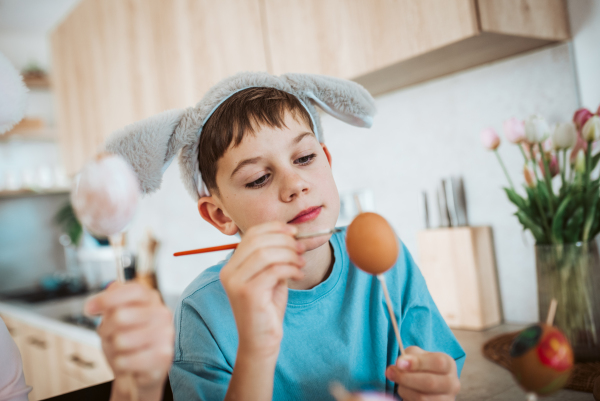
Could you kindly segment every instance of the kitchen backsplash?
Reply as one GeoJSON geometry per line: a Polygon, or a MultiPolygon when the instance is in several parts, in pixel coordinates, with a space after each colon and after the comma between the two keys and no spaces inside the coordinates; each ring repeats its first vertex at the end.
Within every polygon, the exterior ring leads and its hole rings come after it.
{"type": "Polygon", "coordinates": [[[59,242],[60,232],[52,220],[58,209],[68,200],[68,194],[52,194],[31,196],[0,198],[0,293],[36,288],[43,276],[66,271],[64,249],[59,242]]]}

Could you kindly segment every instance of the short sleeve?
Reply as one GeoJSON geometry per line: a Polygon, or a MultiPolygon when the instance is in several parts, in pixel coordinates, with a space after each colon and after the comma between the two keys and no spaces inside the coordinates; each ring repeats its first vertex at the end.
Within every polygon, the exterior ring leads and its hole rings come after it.
{"type": "Polygon", "coordinates": [[[464,351],[441,315],[428,290],[423,276],[404,244],[402,250],[402,259],[399,264],[401,268],[406,274],[405,285],[402,298],[403,308],[403,318],[401,326],[401,334],[405,347],[414,345],[430,352],[442,352],[448,354],[456,361],[458,375],[460,376],[466,356],[464,351]]]}
{"type": "Polygon", "coordinates": [[[169,377],[175,401],[181,400],[185,401],[200,400],[205,401],[224,400],[233,369],[227,361],[212,333],[193,303],[184,299],[177,309],[175,314],[176,334],[174,363],[169,373],[169,377]]]}
{"type": "Polygon", "coordinates": [[[31,391],[31,387],[27,386],[24,377],[21,357],[19,351],[6,326],[3,320],[0,317],[0,354],[2,362],[0,365],[0,401],[27,401],[29,392],[31,391]]]}

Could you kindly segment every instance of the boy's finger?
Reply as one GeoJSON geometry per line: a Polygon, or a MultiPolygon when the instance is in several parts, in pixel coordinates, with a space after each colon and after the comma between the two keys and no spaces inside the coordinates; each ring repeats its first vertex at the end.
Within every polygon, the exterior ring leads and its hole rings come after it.
{"type": "Polygon", "coordinates": [[[281,233],[291,235],[297,234],[297,227],[285,223],[280,221],[273,221],[267,223],[261,224],[254,226],[247,230],[246,235],[251,235],[251,236],[264,234],[267,233],[281,233]]]}
{"type": "Polygon", "coordinates": [[[265,249],[277,247],[288,248],[297,253],[302,253],[305,249],[305,245],[296,240],[290,235],[286,235],[279,233],[272,233],[250,238],[249,238],[242,243],[235,252],[231,259],[234,263],[237,269],[244,261],[247,258],[253,253],[261,249],[265,249]]]}
{"type": "Polygon", "coordinates": [[[447,374],[445,375],[432,373],[414,372],[405,372],[401,371],[395,366],[390,366],[386,372],[386,374],[390,379],[401,387],[405,387],[424,394],[454,394],[458,393],[458,379],[447,374]]]}
{"type": "Polygon", "coordinates": [[[448,397],[445,395],[427,395],[411,389],[404,387],[398,387],[398,394],[401,396],[403,400],[420,400],[425,399],[429,401],[447,401],[448,397]]]}
{"type": "Polygon", "coordinates": [[[423,351],[419,349],[420,352],[408,352],[408,347],[406,353],[397,359],[396,366],[400,370],[410,372],[426,372],[440,374],[447,374],[453,371],[456,366],[454,360],[446,354],[442,353],[432,353],[423,351]]]}
{"type": "Polygon", "coordinates": [[[98,328],[98,334],[102,337],[111,337],[115,332],[132,329],[138,326],[147,325],[153,322],[158,322],[161,324],[171,324],[172,320],[172,314],[166,307],[146,306],[139,306],[126,306],[119,308],[107,313],[103,318],[101,324],[98,328]]]}
{"type": "Polygon", "coordinates": [[[294,266],[288,265],[275,265],[270,267],[253,278],[249,284],[259,292],[266,291],[274,287],[283,280],[294,279],[298,280],[304,278],[304,273],[294,266]]]}
{"type": "Polygon", "coordinates": [[[120,331],[113,336],[112,341],[113,349],[115,353],[127,353],[145,348],[153,344],[161,346],[165,344],[171,346],[175,346],[171,344],[172,334],[170,327],[166,328],[161,324],[152,324],[125,331],[120,331]]]}
{"type": "Polygon", "coordinates": [[[108,291],[104,291],[87,300],[84,306],[84,312],[89,315],[96,315],[105,313],[109,310],[118,306],[122,306],[129,303],[152,303],[160,299],[153,291],[141,284],[132,282],[115,287],[108,291]]]}
{"type": "Polygon", "coordinates": [[[285,264],[294,265],[299,268],[305,265],[304,257],[287,248],[263,248],[256,251],[250,255],[243,265],[239,267],[236,273],[237,279],[241,282],[245,282],[251,279],[265,269],[273,265],[280,264],[285,264]]]}
{"type": "Polygon", "coordinates": [[[172,362],[173,358],[173,347],[166,344],[160,347],[155,347],[147,348],[137,352],[117,356],[114,361],[115,368],[119,372],[151,373],[162,372],[166,373],[172,362]]]}

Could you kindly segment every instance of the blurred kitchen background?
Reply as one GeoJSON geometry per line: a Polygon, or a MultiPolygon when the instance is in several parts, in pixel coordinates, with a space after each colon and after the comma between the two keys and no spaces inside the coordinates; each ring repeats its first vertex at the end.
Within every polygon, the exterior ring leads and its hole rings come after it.
{"type": "MultiPolygon", "coordinates": [[[[184,0],[0,0],[0,51],[25,77],[30,90],[25,122],[0,138],[0,296],[44,298],[40,290],[77,294],[110,279],[112,258],[102,243],[85,234],[76,249],[54,217],[65,204],[73,175],[96,153],[112,130],[167,109],[194,105],[214,83],[238,71],[265,70],[277,74],[288,72],[320,73],[357,80],[376,96],[378,111],[372,130],[354,128],[323,114],[325,140],[333,156],[334,175],[345,204],[339,223],[347,223],[355,211],[351,205],[357,193],[366,207],[388,218],[415,258],[419,260],[418,232],[425,229],[422,192],[429,193],[430,226],[440,225],[435,197],[441,178],[462,176],[470,226],[491,226],[501,309],[505,322],[526,323],[538,320],[534,242],[512,215],[515,210],[502,191],[506,179],[496,161],[480,144],[479,133],[487,125],[499,129],[508,117],[525,118],[534,113],[542,114],[552,123],[569,121],[580,106],[595,111],[600,103],[600,0],[352,0],[234,0],[206,1],[184,0]]],[[[224,257],[222,253],[173,258],[173,252],[233,242],[202,220],[180,180],[177,162],[166,171],[160,192],[145,198],[128,233],[128,248],[135,257],[150,233],[158,243],[155,261],[158,287],[166,300],[174,300],[198,274],[224,257]]],[[[522,158],[515,146],[499,148],[514,180],[522,182],[522,158]]]]}

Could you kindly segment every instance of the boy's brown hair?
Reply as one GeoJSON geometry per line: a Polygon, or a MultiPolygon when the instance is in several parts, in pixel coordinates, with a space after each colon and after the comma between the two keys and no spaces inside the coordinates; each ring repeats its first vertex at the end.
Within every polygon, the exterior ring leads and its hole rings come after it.
{"type": "Polygon", "coordinates": [[[264,87],[247,88],[234,94],[219,106],[205,124],[200,135],[198,161],[202,179],[210,192],[218,195],[218,188],[216,183],[217,163],[230,146],[237,147],[247,134],[254,134],[260,126],[266,126],[274,128],[281,128],[286,127],[284,121],[286,112],[290,112],[298,122],[305,122],[314,131],[312,121],[308,112],[297,97],[286,92],[277,89],[264,87]]]}

